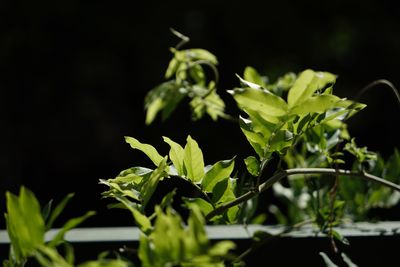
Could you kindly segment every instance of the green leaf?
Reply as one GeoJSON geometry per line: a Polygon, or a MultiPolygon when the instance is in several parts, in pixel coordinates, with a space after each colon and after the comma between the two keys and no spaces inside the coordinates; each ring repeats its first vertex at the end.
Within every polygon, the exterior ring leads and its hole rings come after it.
{"type": "Polygon", "coordinates": [[[184,154],[184,150],[181,145],[173,141],[169,138],[167,137],[163,137],[164,142],[165,142],[170,145],[170,149],[169,156],[176,169],[178,173],[178,175],[182,176],[185,175],[184,170],[183,164],[184,154]]]}
{"type": "Polygon", "coordinates": [[[180,63],[176,57],[174,56],[171,61],[170,61],[167,69],[165,74],[165,78],[168,79],[172,77],[177,70],[179,66],[180,63]]]}
{"type": "Polygon", "coordinates": [[[186,233],[187,237],[185,239],[186,246],[188,251],[193,254],[201,254],[206,252],[209,242],[204,226],[206,222],[203,216],[200,211],[197,207],[193,207],[193,208],[188,220],[188,227],[186,233]]]}
{"type": "Polygon", "coordinates": [[[264,82],[262,77],[261,76],[257,71],[257,70],[250,66],[247,66],[244,71],[244,80],[248,81],[254,84],[256,84],[264,88],[266,88],[265,82],[264,82]]]}
{"type": "Polygon", "coordinates": [[[201,186],[204,191],[208,192],[212,192],[212,190],[216,183],[217,183],[226,178],[229,178],[234,168],[234,161],[235,157],[231,159],[219,161],[212,166],[206,173],[202,181],[202,182],[201,186]]]}
{"type": "Polygon", "coordinates": [[[52,207],[53,200],[51,199],[42,209],[42,216],[44,221],[46,222],[48,219],[49,218],[52,207]]]}
{"type": "Polygon", "coordinates": [[[300,104],[295,106],[291,109],[291,114],[305,115],[309,113],[320,113],[325,112],[330,109],[336,106],[339,101],[341,101],[342,100],[338,97],[333,95],[320,95],[312,97],[311,97],[300,104]]]}
{"type": "Polygon", "coordinates": [[[205,86],[206,81],[206,77],[202,66],[199,64],[195,64],[191,66],[189,70],[190,76],[191,77],[192,77],[195,83],[201,85],[201,86],[205,86]]]}
{"type": "Polygon", "coordinates": [[[212,247],[210,248],[209,253],[210,255],[215,256],[223,257],[226,256],[229,251],[235,249],[236,247],[235,243],[231,241],[221,241],[217,243],[212,247]]]}
{"type": "Polygon", "coordinates": [[[337,240],[346,245],[350,245],[350,244],[347,238],[342,235],[338,232],[334,230],[332,230],[332,236],[337,240]]]}
{"type": "Polygon", "coordinates": [[[243,89],[235,89],[227,92],[231,93],[241,109],[249,109],[253,110],[261,115],[265,120],[269,121],[274,120],[274,118],[286,115],[288,108],[287,103],[281,98],[273,94],[266,91],[267,90],[256,89],[248,87],[243,89]]]}
{"type": "Polygon", "coordinates": [[[272,123],[268,121],[267,121],[257,112],[251,109],[245,109],[244,111],[248,114],[252,125],[252,128],[254,132],[262,134],[265,140],[269,139],[273,131],[278,127],[279,127],[279,124],[272,123]]]}
{"type": "Polygon", "coordinates": [[[160,163],[157,169],[155,169],[152,173],[150,177],[143,185],[141,190],[142,198],[142,202],[145,207],[152,196],[160,180],[166,176],[166,174],[165,170],[167,166],[166,161],[167,163],[167,157],[165,157],[160,163]]]}
{"type": "Polygon", "coordinates": [[[142,232],[146,234],[150,234],[151,230],[152,230],[152,226],[149,218],[147,217],[134,207],[126,198],[122,197],[118,197],[117,200],[121,202],[126,208],[130,210],[134,218],[137,225],[142,232]]]}
{"type": "Polygon", "coordinates": [[[159,166],[159,165],[163,159],[163,158],[157,151],[154,147],[148,144],[145,144],[140,142],[136,139],[132,137],[125,136],[125,140],[133,149],[137,149],[141,151],[147,155],[153,163],[157,166],[159,166]]]}
{"type": "Polygon", "coordinates": [[[242,131],[246,137],[246,138],[259,156],[260,158],[264,158],[264,148],[265,148],[267,144],[267,140],[260,134],[256,132],[254,132],[253,125],[251,121],[240,117],[239,120],[239,124],[242,131]]]}
{"type": "Polygon", "coordinates": [[[139,202],[141,201],[141,199],[140,192],[137,190],[140,190],[140,187],[132,186],[126,186],[123,184],[116,182],[112,181],[116,179],[105,180],[101,179],[100,178],[100,183],[110,187],[110,190],[102,193],[103,197],[114,197],[120,196],[129,197],[139,202]]]}
{"type": "Polygon", "coordinates": [[[330,73],[326,72],[315,72],[309,69],[302,72],[299,76],[295,82],[293,86],[289,91],[288,96],[288,101],[289,107],[293,107],[300,104],[312,96],[317,90],[322,89],[328,84],[335,82],[336,76],[330,73]]]}
{"type": "Polygon", "coordinates": [[[8,192],[6,192],[7,209],[6,220],[8,234],[10,238],[14,255],[17,261],[21,263],[24,258],[31,256],[37,247],[43,245],[44,243],[45,224],[42,216],[40,206],[36,198],[33,193],[24,187],[21,187],[19,196],[18,197],[8,192]]]}
{"type": "Polygon", "coordinates": [[[120,259],[101,259],[99,260],[86,262],[82,264],[78,265],[78,267],[131,267],[133,266],[129,263],[120,259]]]}
{"type": "Polygon", "coordinates": [[[292,143],[294,137],[293,133],[287,130],[277,130],[274,135],[270,137],[268,151],[272,152],[276,151],[282,154],[284,151],[285,153],[285,148],[289,147],[293,144],[292,143]]]}
{"type": "MultiPolygon", "coordinates": [[[[230,178],[226,178],[214,186],[212,194],[212,202],[217,206],[224,203],[234,200],[236,197],[234,193],[235,190],[236,180],[230,178]]],[[[233,223],[236,219],[238,214],[239,209],[238,205],[228,209],[226,213],[226,216],[229,222],[233,223]]]]}
{"type": "Polygon", "coordinates": [[[180,90],[180,86],[174,81],[169,81],[161,84],[149,91],[145,98],[146,119],[146,124],[148,125],[152,123],[159,112],[162,111],[162,118],[163,120],[167,119],[187,93],[188,92],[184,90],[180,90]]]}
{"type": "Polygon", "coordinates": [[[161,204],[160,202],[160,207],[161,209],[165,209],[167,207],[172,205],[173,199],[176,194],[177,188],[174,188],[174,189],[165,195],[162,199],[161,204]]]}
{"type": "Polygon", "coordinates": [[[205,215],[209,213],[214,209],[212,205],[212,204],[201,198],[188,198],[184,197],[181,199],[183,199],[185,207],[189,209],[189,210],[193,210],[195,205],[204,215],[205,215]]]}
{"type": "Polygon", "coordinates": [[[248,156],[244,161],[247,169],[250,174],[256,177],[259,175],[260,169],[260,162],[258,159],[253,156],[248,156]]]}
{"type": "Polygon", "coordinates": [[[216,90],[213,90],[212,92],[207,95],[204,99],[205,106],[207,114],[215,121],[219,118],[217,117],[223,117],[225,114],[225,105],[224,101],[221,98],[216,92],[216,90]]]}
{"type": "Polygon", "coordinates": [[[192,114],[192,120],[196,121],[197,120],[203,117],[206,111],[206,105],[204,99],[200,97],[196,96],[189,103],[191,108],[192,114]]]}
{"type": "Polygon", "coordinates": [[[54,238],[50,241],[48,245],[51,247],[57,246],[59,243],[64,241],[64,237],[65,233],[74,228],[90,217],[96,214],[95,213],[94,211],[90,211],[85,214],[85,215],[68,220],[57,233],[54,238]]]}
{"type": "Polygon", "coordinates": [[[147,109],[146,117],[146,121],[145,121],[147,125],[151,124],[154,120],[157,114],[164,106],[163,100],[160,98],[158,98],[156,99],[147,105],[146,109],[147,109]]]}
{"type": "Polygon", "coordinates": [[[184,165],[187,172],[187,178],[192,181],[195,182],[200,182],[204,175],[204,165],[203,154],[196,141],[192,139],[190,135],[187,138],[187,144],[185,145],[184,152],[184,165]]]}
{"type": "Polygon", "coordinates": [[[133,208],[130,208],[131,211],[136,223],[140,229],[143,233],[149,234],[152,228],[151,222],[150,221],[148,217],[147,217],[137,210],[133,208]]]}
{"type": "Polygon", "coordinates": [[[58,252],[55,248],[41,245],[43,246],[38,247],[37,253],[35,253],[35,257],[38,262],[40,266],[45,267],[55,267],[53,266],[60,267],[72,267],[58,252]]]}
{"type": "Polygon", "coordinates": [[[175,213],[168,209],[165,215],[157,206],[156,209],[157,218],[155,222],[154,230],[151,234],[150,237],[152,241],[153,250],[155,253],[154,257],[158,259],[154,260],[160,263],[154,266],[166,266],[166,262],[179,262],[184,256],[188,257],[189,251],[185,251],[184,242],[184,235],[185,235],[182,224],[182,221],[179,215],[175,213]]]}
{"type": "Polygon", "coordinates": [[[264,87],[263,89],[262,86],[256,83],[254,83],[245,79],[242,78],[238,75],[236,75],[239,79],[243,87],[246,87],[254,89],[262,90],[264,89],[267,91],[269,91],[265,89],[264,87]]]}
{"type": "Polygon", "coordinates": [[[59,216],[61,214],[65,207],[72,198],[73,198],[74,194],[75,193],[69,193],[55,208],[52,212],[51,211],[50,217],[46,224],[46,230],[50,230],[52,227],[54,222],[59,216]]]}
{"type": "Polygon", "coordinates": [[[218,61],[215,55],[214,55],[208,51],[203,49],[193,48],[195,49],[190,49],[180,51],[186,55],[189,59],[194,60],[205,60],[210,62],[215,65],[219,64],[218,63],[218,61]]]}

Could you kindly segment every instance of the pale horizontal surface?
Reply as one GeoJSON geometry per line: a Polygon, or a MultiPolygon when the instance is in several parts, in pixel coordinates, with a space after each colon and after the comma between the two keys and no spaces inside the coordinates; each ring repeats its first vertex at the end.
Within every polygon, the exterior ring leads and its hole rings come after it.
{"type": "MultiPolygon", "coordinates": [[[[140,233],[139,229],[135,227],[99,227],[97,228],[77,228],[69,231],[65,237],[68,242],[113,242],[138,241],[140,233]]],[[[387,222],[371,223],[363,222],[348,224],[334,229],[344,236],[349,237],[376,236],[389,236],[398,235],[400,239],[400,221],[385,221],[387,222]]],[[[264,225],[249,225],[245,227],[241,225],[218,225],[214,226],[205,226],[210,239],[247,239],[251,237],[254,232],[259,230],[266,231],[272,234],[278,234],[285,230],[285,226],[276,225],[272,226],[264,225]]],[[[317,229],[309,225],[307,225],[283,235],[289,237],[301,238],[312,237],[321,237],[325,234],[318,233],[317,229]]],[[[9,243],[9,239],[6,230],[0,230],[0,243],[9,243]]],[[[51,229],[46,235],[46,240],[50,240],[56,233],[59,229],[51,229]]]]}

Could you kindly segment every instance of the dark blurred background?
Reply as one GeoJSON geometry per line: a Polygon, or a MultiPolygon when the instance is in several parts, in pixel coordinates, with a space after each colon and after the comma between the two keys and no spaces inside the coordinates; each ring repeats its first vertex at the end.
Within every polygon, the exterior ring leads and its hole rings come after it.
{"type": "MultiPolygon", "coordinates": [[[[231,98],[223,91],[239,85],[235,73],[241,74],[247,65],[251,65],[273,78],[290,71],[299,72],[306,68],[329,71],[339,75],[335,90],[339,96],[352,98],[367,84],[377,79],[385,78],[400,88],[400,17],[394,1],[286,1],[150,1],[66,1],[30,2],[0,3],[0,194],[1,214],[4,213],[4,194],[6,190],[16,193],[20,185],[25,185],[35,192],[42,204],[51,199],[58,201],[69,192],[76,192],[76,196],[65,212],[65,217],[77,216],[91,209],[98,211],[97,217],[88,221],[87,226],[132,225],[131,217],[122,212],[106,210],[107,201],[100,200],[100,194],[105,188],[97,183],[99,178],[112,178],[121,170],[136,165],[146,165],[150,162],[139,152],[131,150],[122,137],[129,135],[156,146],[162,154],[166,154],[169,147],[162,142],[162,134],[183,144],[188,133],[199,142],[208,164],[237,155],[240,159],[253,153],[237,126],[229,122],[214,123],[208,117],[192,124],[187,103],[182,103],[171,119],[163,123],[159,119],[151,126],[144,126],[143,98],[149,89],[162,82],[164,73],[171,56],[168,48],[176,45],[178,40],[169,31],[170,26],[192,38],[187,47],[206,48],[218,56],[221,79],[219,89],[231,113],[237,112],[231,98]]],[[[350,129],[360,144],[389,156],[395,146],[399,147],[399,108],[392,93],[383,86],[379,86],[362,97],[361,101],[370,105],[366,110],[352,119],[350,129]]],[[[0,228],[4,228],[4,220],[0,218],[0,228]]]]}

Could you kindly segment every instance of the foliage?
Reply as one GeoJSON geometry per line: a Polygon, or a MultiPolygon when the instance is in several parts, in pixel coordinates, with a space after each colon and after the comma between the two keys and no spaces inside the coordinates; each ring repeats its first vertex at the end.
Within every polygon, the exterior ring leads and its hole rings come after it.
{"type": "MultiPolygon", "coordinates": [[[[167,119],[183,99],[187,97],[191,99],[190,103],[193,119],[198,120],[207,113],[214,121],[219,117],[226,117],[225,111],[225,104],[216,91],[216,86],[218,82],[218,72],[216,68],[218,62],[216,57],[210,52],[206,50],[197,48],[191,49],[179,50],[179,46],[170,49],[173,57],[169,64],[164,76],[167,81],[157,86],[148,93],[145,99],[145,108],[147,111],[146,120],[146,124],[151,124],[160,111],[163,120],[167,119]],[[208,67],[213,71],[215,77],[209,78],[205,69],[208,67]]],[[[173,33],[184,40],[189,40],[189,38],[173,30],[173,33]]]]}
{"type": "Polygon", "coordinates": [[[42,211],[38,201],[32,192],[24,187],[21,187],[19,195],[15,195],[9,192],[6,193],[7,211],[5,215],[7,228],[11,243],[10,254],[8,260],[3,261],[3,266],[11,267],[24,266],[29,258],[35,258],[38,263],[42,266],[73,266],[73,254],[72,249],[64,238],[66,232],[82,223],[86,219],[94,215],[93,211],[88,212],[82,216],[70,219],[62,226],[50,241],[45,242],[45,233],[50,230],[53,224],[62,211],[73,196],[73,194],[68,195],[52,210],[52,200],[42,211]],[[60,245],[64,245],[66,252],[65,258],[59,254],[57,249],[60,245]]]}
{"type": "MultiPolygon", "coordinates": [[[[162,137],[170,150],[162,153],[151,145],[128,136],[124,139],[132,148],[145,154],[153,164],[149,167],[135,166],[122,171],[114,178],[99,180],[107,189],[102,196],[113,201],[108,207],[128,209],[141,232],[138,256],[143,266],[222,266],[226,264],[243,265],[243,259],[248,252],[238,256],[233,255],[235,245],[230,240],[211,244],[204,229],[205,224],[263,223],[265,215],[257,213],[258,198],[261,193],[272,187],[274,194],[285,206],[265,203],[278,222],[289,226],[310,222],[329,236],[336,251],[334,239],[348,245],[348,240],[333,229],[345,220],[369,220],[371,208],[388,208],[398,204],[400,196],[400,154],[396,149],[387,162],[378,154],[358,146],[347,129],[347,120],[367,106],[335,95],[332,90],[337,78],[333,73],[308,69],[297,74],[287,73],[272,83],[252,67],[246,67],[242,78],[238,76],[240,86],[228,91],[235,101],[241,113],[237,121],[241,130],[255,153],[243,159],[246,170],[235,170],[237,156],[208,164],[197,141],[188,134],[184,146],[167,137],[162,137]],[[161,182],[169,183],[173,180],[181,180],[193,189],[180,199],[189,216],[177,211],[182,208],[176,204],[177,188],[161,197],[155,195],[161,182]],[[275,170],[271,177],[266,177],[266,168],[275,170]]],[[[194,121],[207,114],[214,120],[220,118],[233,120],[232,116],[225,113],[225,104],[216,91],[218,82],[217,59],[212,53],[202,49],[180,49],[189,40],[185,35],[172,31],[183,41],[174,48],[170,48],[173,55],[165,74],[166,81],[149,92],[145,98],[146,124],[152,123],[160,112],[163,120],[170,116],[178,104],[185,98],[189,98],[194,121]],[[211,68],[213,78],[209,77],[205,67],[211,68]]],[[[50,205],[41,216],[39,203],[28,189],[22,188],[19,197],[7,193],[7,227],[12,244],[9,260],[4,262],[4,266],[23,266],[27,259],[33,257],[43,266],[72,266],[74,253],[69,248],[63,257],[56,248],[62,244],[70,248],[64,239],[64,233],[89,217],[92,213],[68,221],[52,241],[45,242],[44,235],[65,206],[70,195],[51,212],[50,205]]],[[[122,258],[108,259],[100,256],[98,260],[85,263],[79,266],[132,266],[130,262],[122,258]]],[[[258,232],[254,236],[255,247],[262,244],[263,239],[271,238],[271,234],[258,232]]],[[[335,266],[323,252],[322,257],[327,265],[335,266]]],[[[345,254],[342,259],[350,266],[355,266],[345,254]]]]}

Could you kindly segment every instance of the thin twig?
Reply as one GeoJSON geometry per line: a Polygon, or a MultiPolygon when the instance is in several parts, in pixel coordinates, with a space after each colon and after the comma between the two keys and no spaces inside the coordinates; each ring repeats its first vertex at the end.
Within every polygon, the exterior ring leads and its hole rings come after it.
{"type": "Polygon", "coordinates": [[[170,28],[170,31],[176,36],[182,40],[175,46],[176,51],[177,50],[178,50],[184,45],[190,41],[190,38],[189,37],[184,35],[172,28],[170,28]]]}
{"type": "Polygon", "coordinates": [[[369,90],[374,87],[381,84],[386,85],[389,87],[394,94],[396,98],[399,105],[400,107],[400,94],[396,87],[390,82],[388,80],[384,79],[381,79],[374,81],[369,84],[366,86],[356,95],[355,100],[356,101],[358,101],[360,97],[364,94],[369,90]]]}

